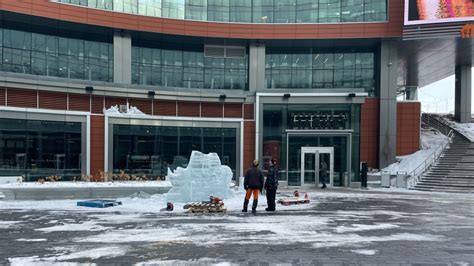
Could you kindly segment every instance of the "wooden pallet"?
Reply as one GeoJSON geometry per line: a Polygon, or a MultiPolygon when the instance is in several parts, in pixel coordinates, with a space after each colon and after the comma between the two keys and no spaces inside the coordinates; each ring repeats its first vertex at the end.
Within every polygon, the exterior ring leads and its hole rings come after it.
{"type": "Polygon", "coordinates": [[[188,213],[224,213],[226,212],[226,208],[225,208],[223,203],[222,202],[218,203],[204,203],[200,202],[202,203],[190,203],[185,205],[184,208],[188,210],[188,213]]]}

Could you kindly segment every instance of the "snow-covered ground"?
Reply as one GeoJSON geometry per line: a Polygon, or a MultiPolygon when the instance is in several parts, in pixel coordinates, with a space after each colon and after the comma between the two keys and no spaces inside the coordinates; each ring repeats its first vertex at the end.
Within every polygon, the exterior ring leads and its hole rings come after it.
{"type": "MultiPolygon", "coordinates": [[[[159,213],[161,209],[166,208],[167,201],[166,194],[147,195],[146,193],[142,193],[143,197],[139,195],[116,199],[124,204],[110,208],[100,209],[101,211],[109,212],[122,211],[120,212],[146,213],[150,212],[159,213]]],[[[23,209],[46,210],[65,210],[91,212],[97,211],[97,208],[92,208],[76,206],[77,200],[56,200],[52,201],[46,200],[48,201],[0,201],[0,210],[5,209],[23,209]]],[[[244,196],[244,191],[238,191],[233,197],[223,200],[228,211],[236,211],[241,210],[244,196]]],[[[289,206],[279,206],[279,210],[294,210],[310,208],[310,204],[301,204],[303,205],[289,206]]],[[[174,209],[173,213],[183,213],[187,210],[183,210],[184,203],[174,203],[174,209]]],[[[266,199],[265,195],[260,195],[259,200],[261,206],[266,206],[266,199]]],[[[290,192],[282,192],[277,195],[277,197],[282,197],[286,195],[290,195],[290,192]]],[[[309,197],[316,192],[308,192],[309,197]]],[[[249,205],[253,204],[251,201],[249,205]]],[[[164,212],[165,214],[170,212],[164,212]]]]}
{"type": "MultiPolygon", "coordinates": [[[[126,261],[132,257],[138,260],[138,265],[176,265],[227,263],[225,255],[222,260],[214,250],[223,251],[237,246],[264,245],[274,252],[259,259],[265,261],[281,252],[295,252],[300,246],[314,254],[333,248],[332,252],[337,251],[349,258],[351,253],[368,257],[393,253],[394,244],[399,252],[403,248],[414,249],[451,246],[454,241],[450,232],[442,233],[449,228],[474,228],[470,220],[470,212],[458,213],[449,208],[440,216],[440,206],[460,206],[452,204],[463,202],[470,205],[473,201],[472,196],[440,193],[375,193],[364,191],[311,191],[311,204],[288,206],[277,206],[277,212],[267,215],[240,214],[243,192],[238,193],[230,199],[223,201],[230,212],[226,214],[206,215],[186,215],[181,205],[175,205],[174,212],[159,212],[160,208],[165,206],[166,201],[164,195],[155,195],[148,198],[122,198],[124,205],[100,210],[75,206],[76,201],[71,200],[53,201],[16,201],[0,202],[0,210],[8,212],[20,212],[17,219],[0,223],[3,228],[28,229],[30,235],[22,234],[12,240],[13,244],[24,245],[41,245],[42,249],[22,255],[6,255],[11,265],[49,265],[81,261],[93,261],[121,257],[126,261]],[[202,253],[191,251],[211,248],[210,258],[202,257],[202,253]],[[176,246],[172,253],[166,253],[166,246],[176,246]],[[193,259],[188,261],[172,260],[180,257],[193,259]],[[278,249],[278,245],[286,245],[290,248],[278,249]],[[45,215],[38,216],[38,211],[45,215]]],[[[266,200],[263,194],[259,201],[259,213],[264,212],[266,200]]],[[[408,252],[408,256],[413,256],[418,252],[408,252]]]]}
{"type": "Polygon", "coordinates": [[[42,183],[36,182],[28,182],[16,183],[0,184],[0,188],[8,189],[17,188],[76,188],[78,187],[85,188],[100,187],[98,188],[115,187],[170,187],[171,183],[168,181],[125,181],[103,182],[75,182],[62,181],[58,182],[46,182],[42,183]]]}
{"type": "Polygon", "coordinates": [[[458,123],[454,121],[447,118],[443,118],[443,119],[447,124],[460,133],[470,140],[472,142],[474,142],[474,123],[458,123]]]}
{"type": "Polygon", "coordinates": [[[420,150],[412,154],[404,156],[397,156],[397,162],[390,165],[383,169],[382,168],[382,172],[388,172],[392,174],[396,174],[397,172],[410,173],[418,167],[431,156],[434,156],[434,152],[444,145],[449,142],[449,138],[439,132],[435,130],[430,130],[422,129],[421,134],[421,146],[422,146],[420,150]]]}

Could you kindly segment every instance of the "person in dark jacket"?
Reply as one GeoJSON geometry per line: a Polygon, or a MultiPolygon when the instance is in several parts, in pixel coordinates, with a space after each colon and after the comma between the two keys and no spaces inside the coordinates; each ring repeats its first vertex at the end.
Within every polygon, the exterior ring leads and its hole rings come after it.
{"type": "Polygon", "coordinates": [[[244,183],[244,188],[246,191],[245,199],[244,202],[242,212],[247,212],[247,210],[250,198],[253,194],[252,212],[255,213],[257,208],[259,192],[262,192],[264,183],[264,179],[262,171],[258,169],[259,164],[259,160],[253,160],[253,167],[249,168],[245,174],[244,183]]]}
{"type": "Polygon", "coordinates": [[[320,168],[319,181],[324,185],[320,188],[324,189],[328,186],[326,186],[327,168],[327,165],[325,161],[323,160],[321,163],[320,168]]]}
{"type": "Polygon", "coordinates": [[[276,191],[278,187],[278,171],[275,158],[270,161],[270,166],[268,172],[264,186],[265,190],[266,188],[267,206],[266,211],[275,211],[275,201],[276,191]]]}

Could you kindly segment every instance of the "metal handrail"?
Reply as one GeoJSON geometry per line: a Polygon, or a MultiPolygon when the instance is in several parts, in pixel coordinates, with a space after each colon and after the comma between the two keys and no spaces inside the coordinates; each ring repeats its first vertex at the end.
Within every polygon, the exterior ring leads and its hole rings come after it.
{"type": "MultiPolygon", "coordinates": [[[[420,180],[422,175],[436,162],[437,162],[440,157],[443,153],[447,147],[452,141],[452,139],[454,136],[454,132],[455,131],[451,130],[450,131],[447,135],[449,139],[446,143],[439,145],[437,149],[432,152],[427,158],[426,160],[425,160],[413,170],[409,172],[405,172],[406,176],[409,177],[409,176],[414,178],[414,182],[413,186],[415,186],[420,180]]],[[[408,189],[408,185],[407,183],[407,187],[408,189]]]]}

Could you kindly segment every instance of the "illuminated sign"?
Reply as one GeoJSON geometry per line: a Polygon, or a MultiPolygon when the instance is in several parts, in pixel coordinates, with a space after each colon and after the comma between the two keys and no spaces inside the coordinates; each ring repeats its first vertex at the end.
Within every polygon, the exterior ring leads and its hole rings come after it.
{"type": "Polygon", "coordinates": [[[461,37],[464,38],[473,38],[474,30],[474,24],[466,24],[461,30],[461,37]]]}
{"type": "Polygon", "coordinates": [[[405,0],[405,25],[427,24],[432,23],[458,22],[463,21],[474,21],[474,7],[473,0],[405,0]]]}
{"type": "Polygon", "coordinates": [[[349,128],[349,113],[295,113],[291,113],[291,127],[294,129],[307,129],[311,130],[322,129],[345,129],[349,128]]]}

